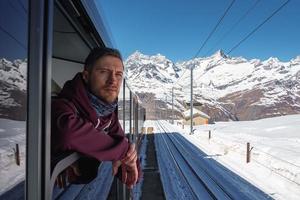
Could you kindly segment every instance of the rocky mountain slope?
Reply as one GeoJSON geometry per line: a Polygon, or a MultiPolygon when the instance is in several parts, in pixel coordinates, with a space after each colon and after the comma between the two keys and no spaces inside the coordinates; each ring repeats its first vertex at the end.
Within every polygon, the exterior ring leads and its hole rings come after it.
{"type": "Polygon", "coordinates": [[[26,107],[27,95],[26,90],[27,84],[26,79],[27,81],[27,60],[16,60],[12,62],[2,58],[0,61],[0,118],[4,118],[18,120],[22,120],[22,121],[26,119],[26,107]]]}
{"type": "MultiPolygon", "coordinates": [[[[195,59],[179,63],[173,63],[165,57],[161,55],[149,56],[136,52],[127,59],[125,63],[127,73],[127,77],[132,87],[137,93],[141,94],[143,100],[145,101],[150,94],[155,94],[157,107],[166,113],[171,106],[172,87],[174,87],[175,110],[179,113],[185,110],[185,102],[189,102],[190,96],[190,68],[193,68],[194,79],[193,83],[194,87],[194,100],[203,104],[201,110],[211,116],[214,121],[241,120],[251,120],[282,115],[300,113],[300,55],[288,62],[282,62],[275,58],[270,58],[264,61],[256,59],[248,60],[241,57],[230,57],[226,55],[221,51],[217,51],[216,53],[209,57],[195,59]]],[[[149,107],[149,102],[143,106],[149,107]]]]}
{"type": "MultiPolygon", "coordinates": [[[[126,75],[131,88],[138,94],[143,104],[147,109],[148,118],[170,118],[172,111],[172,87],[174,92],[174,115],[179,118],[182,112],[187,108],[186,105],[190,100],[190,69],[193,68],[194,80],[193,79],[194,93],[194,101],[202,104],[200,109],[211,117],[212,121],[243,120],[251,120],[269,117],[300,113],[300,56],[293,59],[288,62],[282,62],[276,58],[270,58],[264,61],[256,59],[248,60],[241,57],[230,57],[226,55],[221,51],[218,51],[210,57],[198,58],[178,63],[174,63],[161,54],[150,56],[137,52],[133,54],[125,61],[126,75]]],[[[22,120],[26,119],[26,98],[27,60],[21,60],[9,61],[3,58],[0,61],[0,117],[9,119],[22,120]]]]}

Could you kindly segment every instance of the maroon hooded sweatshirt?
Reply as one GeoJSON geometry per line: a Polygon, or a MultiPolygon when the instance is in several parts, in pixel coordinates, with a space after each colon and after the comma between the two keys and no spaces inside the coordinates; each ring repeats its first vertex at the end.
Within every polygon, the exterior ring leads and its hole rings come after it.
{"type": "Polygon", "coordinates": [[[62,152],[69,151],[75,151],[83,154],[89,157],[95,158],[100,161],[111,161],[120,160],[125,157],[125,156],[129,147],[128,139],[126,138],[118,120],[117,111],[107,116],[98,118],[96,112],[92,106],[88,97],[85,84],[80,73],[79,73],[72,79],[74,80],[67,81],[59,95],[58,98],[52,101],[52,155],[56,155],[62,152]]]}

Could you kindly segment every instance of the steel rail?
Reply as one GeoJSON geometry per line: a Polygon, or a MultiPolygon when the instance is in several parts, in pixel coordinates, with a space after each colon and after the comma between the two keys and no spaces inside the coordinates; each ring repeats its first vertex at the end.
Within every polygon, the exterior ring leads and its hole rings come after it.
{"type": "MultiPolygon", "coordinates": [[[[171,136],[171,134],[166,134],[166,137],[168,137],[170,142],[178,152],[185,161],[187,165],[190,169],[192,173],[196,176],[199,181],[204,187],[213,199],[234,199],[231,194],[227,192],[225,188],[213,177],[207,172],[207,170],[200,165],[197,165],[197,167],[201,168],[202,172],[205,173],[201,176],[206,176],[210,181],[212,183],[217,187],[214,189],[209,186],[209,184],[202,180],[202,178],[199,173],[197,173],[195,169],[184,155],[183,151],[191,158],[195,161],[198,161],[198,159],[195,159],[193,155],[188,151],[186,149],[175,137],[176,136],[171,136]],[[220,193],[220,192],[224,195],[218,195],[215,193],[220,193]]],[[[157,123],[160,128],[161,129],[166,133],[169,131],[158,121],[157,123]]]]}

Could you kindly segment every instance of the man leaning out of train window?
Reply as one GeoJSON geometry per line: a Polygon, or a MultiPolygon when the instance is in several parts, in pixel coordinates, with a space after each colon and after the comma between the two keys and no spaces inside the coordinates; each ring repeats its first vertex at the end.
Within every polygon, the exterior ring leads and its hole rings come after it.
{"type": "Polygon", "coordinates": [[[117,112],[117,99],[123,79],[123,74],[124,68],[121,55],[117,49],[105,48],[100,47],[92,50],[86,59],[83,72],[76,74],[74,78],[66,82],[58,96],[52,102],[52,138],[51,142],[52,150],[52,156],[55,157],[64,152],[78,152],[85,156],[69,167],[57,178],[56,182],[60,188],[65,185],[65,179],[60,176],[67,176],[69,182],[74,183],[88,183],[96,177],[100,161],[112,161],[113,174],[118,176],[119,179],[131,189],[137,183],[141,176],[141,171],[135,145],[129,143],[119,122],[117,112]]]}

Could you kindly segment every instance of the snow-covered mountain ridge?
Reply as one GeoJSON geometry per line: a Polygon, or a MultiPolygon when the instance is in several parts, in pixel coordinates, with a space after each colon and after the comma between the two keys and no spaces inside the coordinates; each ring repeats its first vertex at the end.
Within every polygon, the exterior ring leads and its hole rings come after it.
{"type": "MultiPolygon", "coordinates": [[[[148,80],[156,80],[162,84],[171,84],[179,77],[178,73],[180,70],[174,63],[169,60],[164,56],[158,54],[154,56],[150,56],[144,55],[137,51],[131,55],[125,62],[127,77],[130,77],[131,83],[137,87],[144,84],[144,80],[139,77],[144,77],[148,80]]],[[[151,81],[146,83],[150,84],[149,85],[151,88],[151,81]]]]}
{"type": "MultiPolygon", "coordinates": [[[[270,58],[264,61],[257,59],[248,60],[242,57],[230,57],[226,55],[220,50],[211,56],[175,63],[168,59],[164,56],[159,54],[152,56],[145,55],[139,52],[135,52],[125,61],[126,75],[131,87],[140,97],[148,112],[148,117],[153,118],[161,117],[163,118],[170,117],[172,87],[174,87],[174,101],[175,113],[178,117],[185,109],[185,103],[189,102],[190,94],[190,68],[193,68],[194,79],[193,83],[194,87],[194,100],[203,104],[201,110],[209,115],[214,121],[233,120],[250,120],[268,117],[300,113],[300,55],[288,62],[282,62],[276,58],[270,58]]],[[[26,114],[26,94],[27,60],[21,60],[9,61],[3,58],[0,61],[0,117],[19,120],[25,120],[26,114]]]]}
{"type": "Polygon", "coordinates": [[[18,59],[11,62],[4,58],[0,59],[0,118],[6,118],[20,120],[25,120],[26,116],[26,101],[27,95],[26,97],[27,81],[27,60],[22,60],[18,59]]]}
{"type": "Polygon", "coordinates": [[[194,87],[194,97],[196,101],[203,103],[202,110],[208,114],[215,120],[249,120],[281,115],[300,113],[300,55],[288,62],[282,62],[277,59],[272,57],[264,61],[257,59],[248,60],[242,57],[229,57],[219,50],[210,57],[198,58],[178,63],[173,63],[165,57],[161,55],[153,56],[147,56],[137,52],[130,56],[125,62],[127,73],[127,77],[134,91],[138,93],[151,93],[155,94],[156,98],[164,101],[168,99],[169,105],[171,100],[171,88],[175,86],[176,107],[178,111],[182,112],[184,103],[189,101],[190,95],[190,68],[193,68],[194,79],[193,83],[194,87]]]}

